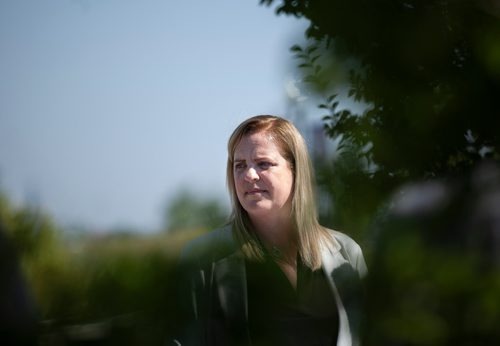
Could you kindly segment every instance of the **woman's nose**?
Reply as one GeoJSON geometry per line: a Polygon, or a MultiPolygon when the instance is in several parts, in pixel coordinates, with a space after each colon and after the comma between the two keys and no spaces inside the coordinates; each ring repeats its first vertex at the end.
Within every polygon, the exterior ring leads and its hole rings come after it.
{"type": "Polygon", "coordinates": [[[259,176],[255,168],[251,167],[247,170],[245,177],[245,180],[249,182],[253,182],[259,180],[259,176]]]}

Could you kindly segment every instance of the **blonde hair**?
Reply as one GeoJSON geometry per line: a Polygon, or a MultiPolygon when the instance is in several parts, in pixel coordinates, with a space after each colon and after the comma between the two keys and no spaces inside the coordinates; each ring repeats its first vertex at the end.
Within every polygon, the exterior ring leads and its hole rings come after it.
{"type": "Polygon", "coordinates": [[[306,266],[312,269],[318,269],[321,265],[321,245],[325,240],[329,244],[332,240],[327,230],[319,225],[313,185],[313,178],[312,167],[305,142],[303,138],[295,126],[287,120],[276,116],[266,115],[259,115],[250,118],[241,123],[234,131],[230,137],[228,144],[227,177],[227,184],[232,204],[232,213],[230,222],[237,238],[241,243],[245,258],[256,260],[264,260],[265,251],[258,237],[252,229],[253,228],[248,215],[240,203],[238,199],[234,182],[233,160],[236,147],[244,136],[260,132],[264,132],[269,135],[278,147],[282,156],[288,161],[294,177],[292,207],[292,223],[297,233],[297,243],[299,255],[306,266]]]}

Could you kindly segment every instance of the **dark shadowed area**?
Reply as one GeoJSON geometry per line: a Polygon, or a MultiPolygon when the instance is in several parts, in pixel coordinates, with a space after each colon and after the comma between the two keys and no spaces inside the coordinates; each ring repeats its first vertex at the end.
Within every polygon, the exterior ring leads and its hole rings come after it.
{"type": "Polygon", "coordinates": [[[368,258],[367,303],[364,342],[369,345],[496,345],[500,339],[498,329],[500,314],[498,253],[500,202],[498,198],[500,149],[500,107],[498,103],[500,92],[500,3],[494,0],[460,1],[365,0],[341,1],[262,0],[261,4],[276,6],[276,13],[307,19],[306,42],[292,46],[291,52],[302,75],[302,88],[320,98],[318,106],[324,113],[324,133],[337,144],[332,154],[315,156],[323,223],[352,235],[361,242],[368,258]],[[357,110],[344,106],[347,100],[364,105],[357,110]]]}

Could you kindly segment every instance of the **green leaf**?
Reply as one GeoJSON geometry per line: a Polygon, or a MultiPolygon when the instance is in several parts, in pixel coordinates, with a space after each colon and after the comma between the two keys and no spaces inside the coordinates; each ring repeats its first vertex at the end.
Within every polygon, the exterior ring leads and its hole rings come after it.
{"type": "Polygon", "coordinates": [[[334,95],[330,95],[327,100],[328,103],[330,103],[339,95],[337,94],[332,94],[334,95]]]}
{"type": "Polygon", "coordinates": [[[318,47],[313,45],[309,46],[307,49],[307,53],[311,54],[312,53],[318,49],[318,47]]]}

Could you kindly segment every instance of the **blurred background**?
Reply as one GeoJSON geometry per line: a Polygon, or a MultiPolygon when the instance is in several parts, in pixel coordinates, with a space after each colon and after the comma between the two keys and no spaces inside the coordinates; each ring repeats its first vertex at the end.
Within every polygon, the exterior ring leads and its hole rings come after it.
{"type": "Polygon", "coordinates": [[[235,125],[255,114],[277,114],[292,120],[305,136],[314,161],[321,222],[326,226],[347,232],[364,247],[369,269],[363,341],[370,345],[492,345],[499,344],[500,306],[500,178],[499,163],[500,110],[500,2],[495,0],[441,0],[303,1],[291,0],[199,1],[65,0],[51,1],[0,1],[0,336],[2,345],[162,345],[175,327],[176,257],[187,240],[223,224],[230,213],[225,181],[226,142],[235,125]]]}

